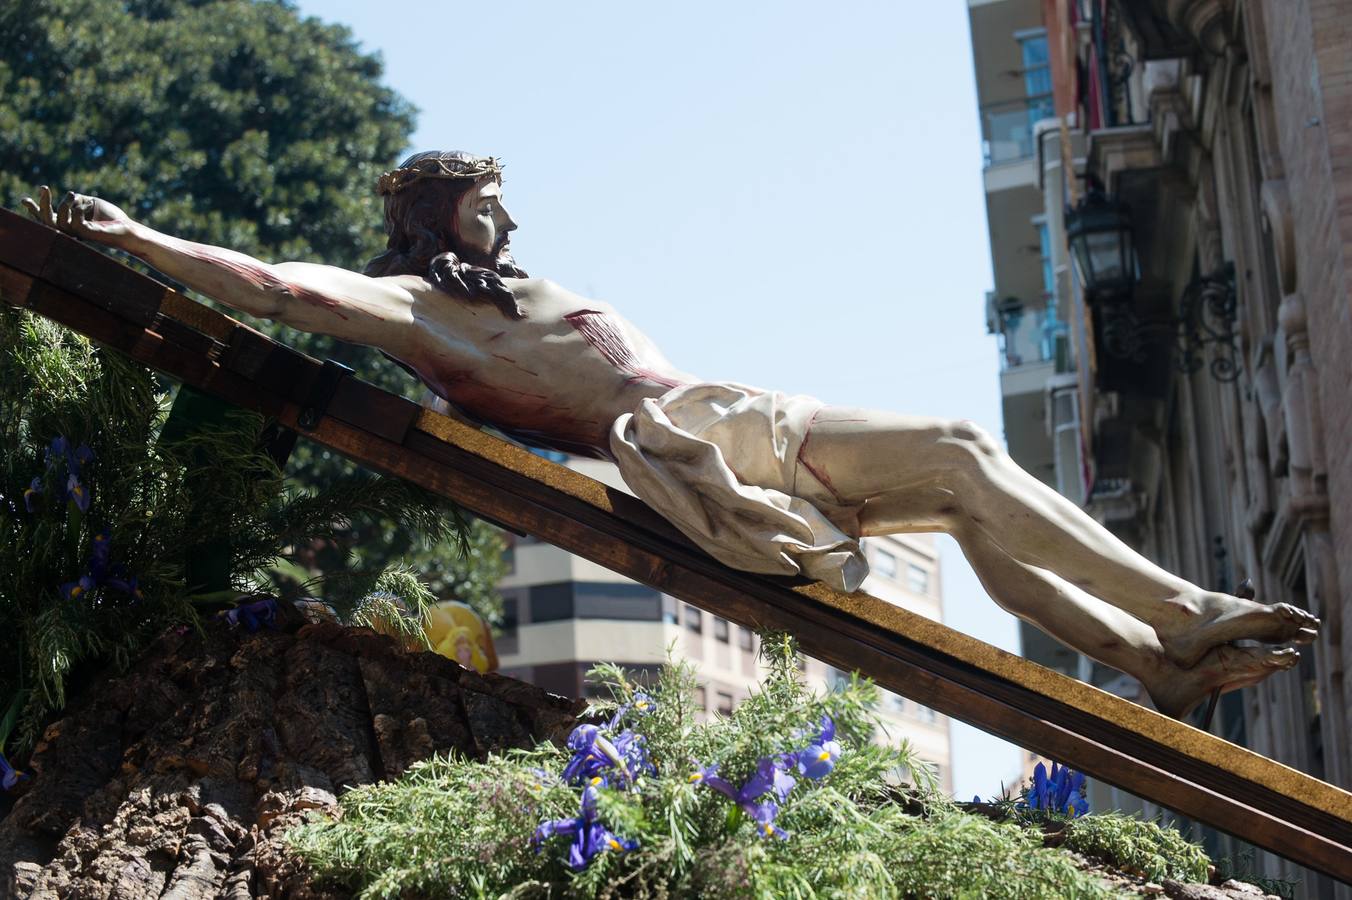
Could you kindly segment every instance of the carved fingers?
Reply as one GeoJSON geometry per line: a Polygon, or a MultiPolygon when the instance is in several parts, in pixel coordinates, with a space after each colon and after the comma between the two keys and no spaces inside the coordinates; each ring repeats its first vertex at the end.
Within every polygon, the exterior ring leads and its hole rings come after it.
{"type": "Polygon", "coordinates": [[[59,205],[53,208],[51,188],[44,185],[39,190],[37,200],[23,198],[23,205],[33,217],[44,224],[77,236],[99,240],[125,235],[129,232],[130,220],[120,208],[101,199],[73,192],[67,192],[59,205]]]}
{"type": "Polygon", "coordinates": [[[50,187],[44,185],[39,188],[37,201],[30,197],[22,197],[22,204],[32,217],[39,222],[50,227],[57,227],[56,216],[51,204],[52,192],[50,187]]]}

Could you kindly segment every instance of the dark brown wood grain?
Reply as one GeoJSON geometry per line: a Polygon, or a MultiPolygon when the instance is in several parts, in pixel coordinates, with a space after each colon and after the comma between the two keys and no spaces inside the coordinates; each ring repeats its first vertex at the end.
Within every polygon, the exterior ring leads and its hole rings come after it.
{"type": "MultiPolygon", "coordinates": [[[[593,503],[418,428],[418,406],[346,376],[308,437],[377,470],[409,479],[513,530],[528,533],[747,627],[781,629],[796,635],[805,651],[845,670],[857,669],[886,688],[1301,863],[1352,881],[1352,820],[1329,810],[1346,808],[1340,791],[1271,763],[1272,772],[1249,778],[1228,770],[1214,751],[1209,762],[1111,718],[1018,682],[931,644],[818,601],[803,592],[803,581],[754,575],[726,568],[707,556],[644,504],[623,492],[605,489],[593,503]],[[1286,782],[1304,787],[1285,792],[1272,787],[1286,782]]],[[[109,258],[40,226],[0,213],[0,283],[28,296],[29,307],[170,375],[238,405],[266,412],[292,428],[321,371],[321,364],[197,304],[109,258]],[[62,273],[52,260],[75,260],[77,274],[62,273]],[[146,319],[152,297],[159,313],[146,319]]],[[[1213,750],[1225,742],[1193,732],[1189,736],[1213,750]]],[[[1062,677],[1040,669],[1040,679],[1062,677]]]]}

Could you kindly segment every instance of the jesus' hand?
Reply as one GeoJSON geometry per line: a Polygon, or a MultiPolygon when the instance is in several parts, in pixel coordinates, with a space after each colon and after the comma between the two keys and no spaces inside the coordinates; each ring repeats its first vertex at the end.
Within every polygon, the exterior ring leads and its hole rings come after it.
{"type": "Polygon", "coordinates": [[[57,208],[52,207],[53,190],[44,184],[39,190],[37,200],[27,197],[23,198],[23,204],[32,216],[42,223],[80,237],[103,242],[111,242],[130,234],[133,223],[130,217],[118,207],[102,199],[68,191],[57,208]]]}

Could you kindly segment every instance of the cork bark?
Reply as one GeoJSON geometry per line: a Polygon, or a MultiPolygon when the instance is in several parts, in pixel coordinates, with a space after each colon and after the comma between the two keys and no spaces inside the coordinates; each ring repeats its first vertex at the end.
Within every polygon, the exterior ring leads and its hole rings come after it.
{"type": "Polygon", "coordinates": [[[479,759],[492,750],[532,746],[542,740],[562,741],[576,723],[581,704],[498,675],[483,676],[431,653],[404,651],[394,640],[367,630],[302,623],[287,611],[279,630],[249,634],[212,622],[204,634],[167,632],[130,672],[98,679],[47,729],[26,766],[33,776],[16,800],[0,801],[0,897],[103,898],[310,898],[332,896],[313,886],[304,867],[284,850],[279,835],[311,810],[337,814],[336,796],[348,788],[398,776],[416,761],[451,750],[479,759]]]}

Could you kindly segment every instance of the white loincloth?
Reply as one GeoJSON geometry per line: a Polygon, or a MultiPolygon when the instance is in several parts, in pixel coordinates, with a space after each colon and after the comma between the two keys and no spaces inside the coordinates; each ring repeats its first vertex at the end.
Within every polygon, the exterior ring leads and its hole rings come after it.
{"type": "Polygon", "coordinates": [[[698,383],[678,387],[655,399],[644,400],[637,412],[619,417],[611,429],[610,446],[625,482],[641,498],[708,553],[732,568],[764,574],[803,575],[846,591],[855,591],[870,571],[858,541],[835,523],[848,523],[859,509],[839,506],[827,488],[801,466],[798,455],[813,417],[823,404],[814,398],[755,389],[731,383],[698,383]]]}

